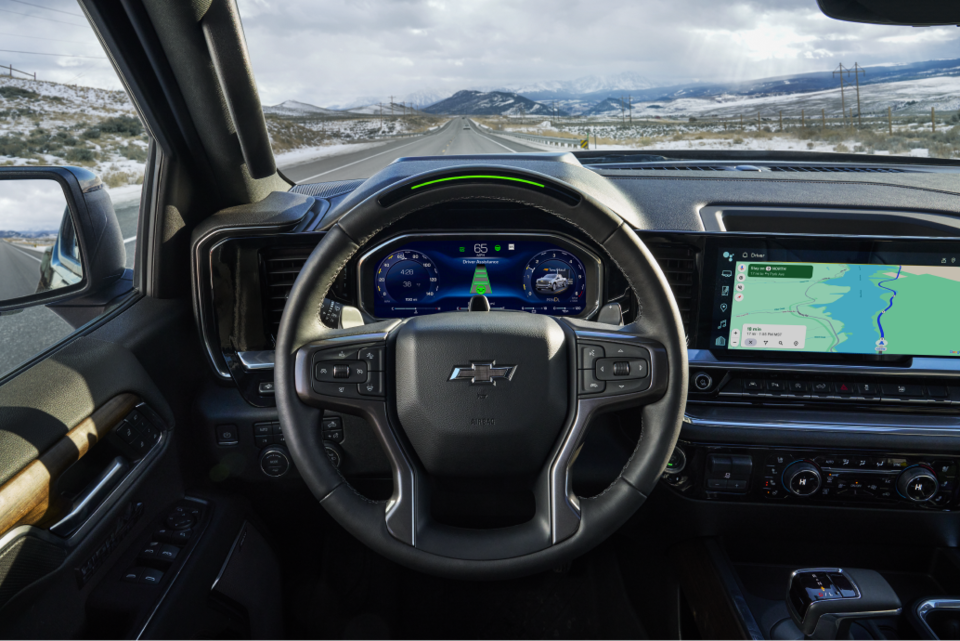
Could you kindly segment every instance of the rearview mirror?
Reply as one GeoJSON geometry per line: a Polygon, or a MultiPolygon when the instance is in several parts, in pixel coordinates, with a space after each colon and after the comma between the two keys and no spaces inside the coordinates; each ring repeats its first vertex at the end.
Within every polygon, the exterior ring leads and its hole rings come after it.
{"type": "Polygon", "coordinates": [[[821,11],[829,17],[839,20],[864,23],[892,25],[918,26],[960,25],[960,3],[955,0],[911,0],[907,3],[903,0],[817,0],[821,11]]]}
{"type": "Polygon", "coordinates": [[[46,305],[76,327],[95,316],[107,300],[116,296],[119,288],[129,291],[131,283],[124,277],[125,249],[110,198],[98,177],[88,170],[74,167],[1,167],[0,172],[0,313],[13,313],[32,306],[46,305]]]}

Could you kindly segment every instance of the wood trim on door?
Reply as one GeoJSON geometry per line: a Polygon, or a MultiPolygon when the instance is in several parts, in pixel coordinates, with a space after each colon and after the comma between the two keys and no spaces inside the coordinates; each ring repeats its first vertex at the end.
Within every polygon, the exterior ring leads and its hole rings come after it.
{"type": "Polygon", "coordinates": [[[56,515],[58,508],[52,493],[56,479],[73,464],[89,452],[92,447],[118,425],[123,418],[136,407],[140,400],[135,394],[123,393],[108,401],[82,421],[37,458],[32,461],[0,487],[0,535],[16,526],[37,524],[56,515]]]}

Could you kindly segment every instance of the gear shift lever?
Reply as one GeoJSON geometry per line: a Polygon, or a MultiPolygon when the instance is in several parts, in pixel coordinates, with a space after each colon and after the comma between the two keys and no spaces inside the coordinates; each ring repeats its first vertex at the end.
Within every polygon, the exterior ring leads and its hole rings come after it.
{"type": "Polygon", "coordinates": [[[862,569],[820,568],[816,569],[800,569],[792,573],[787,590],[787,607],[794,622],[805,636],[814,639],[831,640],[836,638],[841,625],[850,619],[892,616],[900,613],[902,608],[899,598],[883,577],[875,571],[862,569]]]}

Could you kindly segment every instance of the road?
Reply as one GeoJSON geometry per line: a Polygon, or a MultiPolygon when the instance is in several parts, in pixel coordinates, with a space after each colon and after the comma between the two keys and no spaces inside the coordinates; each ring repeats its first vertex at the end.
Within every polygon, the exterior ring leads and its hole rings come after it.
{"type": "Polygon", "coordinates": [[[456,117],[437,130],[422,136],[402,138],[383,145],[351,153],[318,159],[282,169],[286,176],[298,183],[323,182],[370,177],[400,157],[419,156],[448,156],[468,154],[502,154],[534,152],[543,150],[508,138],[491,135],[480,130],[476,124],[469,120],[456,117]]]}

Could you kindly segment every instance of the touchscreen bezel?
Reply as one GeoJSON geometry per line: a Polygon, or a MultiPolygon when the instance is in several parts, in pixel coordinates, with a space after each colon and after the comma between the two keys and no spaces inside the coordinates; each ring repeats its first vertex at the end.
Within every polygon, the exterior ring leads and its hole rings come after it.
{"type": "Polygon", "coordinates": [[[488,232],[479,230],[467,231],[425,233],[409,233],[390,238],[362,255],[358,262],[357,274],[359,299],[358,303],[363,312],[374,318],[380,318],[375,313],[375,269],[383,257],[409,243],[419,241],[438,241],[451,240],[472,242],[489,239],[524,239],[555,244],[558,248],[571,252],[581,261],[586,271],[585,310],[579,314],[564,316],[566,318],[575,318],[588,319],[593,317],[600,308],[603,273],[602,262],[596,254],[580,243],[566,236],[552,233],[547,234],[530,232],[488,232]]]}
{"type": "Polygon", "coordinates": [[[764,259],[755,262],[799,262],[873,264],[890,264],[873,260],[877,254],[900,254],[899,264],[933,265],[935,260],[956,258],[956,265],[960,268],[960,238],[935,238],[901,237],[780,235],[721,232],[717,234],[705,234],[701,259],[701,289],[699,297],[699,313],[695,341],[691,341],[696,348],[708,350],[723,361],[836,362],[900,365],[909,363],[913,358],[936,358],[954,360],[960,357],[945,355],[856,354],[827,352],[731,349],[726,346],[716,346],[716,339],[723,334],[718,328],[721,321],[730,315],[719,312],[721,256],[723,251],[733,251],[740,257],[745,250],[749,256],[763,253],[764,259]]]}

